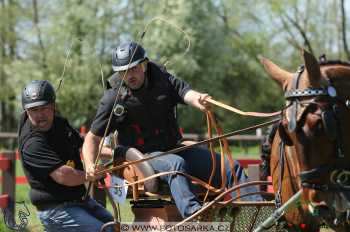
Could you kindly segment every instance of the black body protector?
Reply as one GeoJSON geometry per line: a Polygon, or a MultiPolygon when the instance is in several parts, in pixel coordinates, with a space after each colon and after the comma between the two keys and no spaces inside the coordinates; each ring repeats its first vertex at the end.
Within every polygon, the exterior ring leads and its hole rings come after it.
{"type": "Polygon", "coordinates": [[[123,85],[120,78],[112,83],[112,89],[106,91],[99,108],[91,129],[93,133],[99,136],[103,136],[105,127],[107,124],[107,111],[113,110],[113,118],[108,132],[118,131],[118,144],[126,146],[134,147],[142,152],[165,151],[177,146],[182,137],[180,133],[176,117],[176,104],[183,103],[183,97],[190,88],[187,83],[175,78],[168,73],[161,67],[154,63],[148,62],[144,86],[137,90],[132,90],[123,85]],[[122,86],[117,97],[117,102],[114,108],[111,109],[118,90],[121,83],[122,86]]]}
{"type": "Polygon", "coordinates": [[[149,76],[145,78],[152,78],[143,88],[138,91],[131,91],[125,87],[123,88],[122,99],[113,111],[117,118],[116,120],[121,122],[118,131],[118,141],[123,145],[130,146],[134,146],[143,152],[149,152],[157,150],[165,151],[174,147],[182,137],[179,132],[179,129],[176,118],[176,102],[171,100],[173,97],[168,93],[172,92],[170,84],[158,73],[156,71],[154,66],[150,71],[153,72],[151,77],[149,76]],[[124,106],[124,115],[118,115],[119,112],[118,105],[124,106]],[[151,91],[146,91],[151,89],[151,91]]]}

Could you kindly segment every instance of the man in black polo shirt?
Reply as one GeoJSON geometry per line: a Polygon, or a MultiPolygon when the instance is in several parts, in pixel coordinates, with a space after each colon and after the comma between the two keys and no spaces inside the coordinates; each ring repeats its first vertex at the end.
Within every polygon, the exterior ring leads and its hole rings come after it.
{"type": "MultiPolygon", "coordinates": [[[[191,89],[188,83],[171,75],[162,67],[153,62],[148,60],[145,50],[135,42],[126,42],[112,51],[112,69],[117,72],[119,78],[113,78],[112,89],[106,90],[101,100],[97,113],[85,140],[83,147],[84,160],[88,178],[95,177],[94,163],[100,142],[107,128],[106,135],[116,130],[118,134],[118,141],[120,145],[136,148],[142,152],[154,154],[172,149],[180,145],[182,137],[179,131],[175,110],[177,104],[187,104],[204,111],[206,110],[206,100],[209,96],[191,89]],[[114,113],[107,129],[110,112],[114,113]],[[120,80],[125,76],[122,84],[120,80]],[[117,97],[117,101],[114,107],[114,102],[117,97]]],[[[156,172],[173,171],[185,172],[206,181],[208,180],[211,172],[211,155],[208,150],[199,148],[193,148],[174,154],[169,154],[148,161],[156,172]]],[[[160,178],[169,184],[172,195],[179,211],[183,217],[188,217],[201,208],[200,202],[191,190],[188,180],[183,175],[167,175],[160,178]]],[[[217,165],[212,184],[219,188],[221,182],[221,167],[220,156],[216,154],[217,165]]],[[[242,168],[235,162],[234,167],[238,180],[241,184],[247,180],[242,168]]],[[[225,160],[227,187],[233,186],[233,179],[228,160],[225,160]]],[[[256,191],[249,188],[241,189],[242,194],[248,191],[256,191]]],[[[246,200],[261,200],[258,196],[246,200]]]]}
{"type": "MultiPolygon", "coordinates": [[[[42,80],[36,80],[28,84],[22,91],[22,104],[24,111],[21,117],[19,131],[19,147],[21,155],[21,159],[24,171],[30,185],[30,197],[32,204],[37,207],[38,215],[46,231],[60,232],[81,231],[91,232],[92,231],[100,231],[101,226],[105,223],[113,220],[111,214],[107,211],[93,199],[82,200],[86,190],[84,184],[87,180],[80,157],[79,150],[83,143],[83,141],[78,132],[71,127],[67,120],[55,114],[55,92],[53,87],[48,81],[42,80]]],[[[96,176],[93,180],[100,178],[102,176],[96,176]]]]}

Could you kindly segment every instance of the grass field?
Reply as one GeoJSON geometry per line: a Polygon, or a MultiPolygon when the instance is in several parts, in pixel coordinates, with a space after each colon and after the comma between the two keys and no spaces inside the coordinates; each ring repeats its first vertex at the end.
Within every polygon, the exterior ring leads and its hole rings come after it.
{"type": "MultiPolygon", "coordinates": [[[[29,186],[27,185],[16,185],[16,202],[24,202],[28,208],[30,215],[28,218],[28,225],[24,231],[29,232],[39,232],[43,231],[42,227],[39,220],[36,216],[36,209],[31,203],[28,196],[29,186]]],[[[258,146],[254,146],[256,147],[242,148],[233,147],[233,155],[235,159],[241,158],[248,159],[259,159],[259,155],[260,151],[258,146]]],[[[121,216],[122,222],[129,222],[133,221],[133,215],[131,211],[129,201],[127,201],[124,205],[120,205],[121,216]]],[[[0,232],[9,232],[13,231],[8,228],[5,224],[1,213],[0,226],[0,232]]],[[[21,165],[19,161],[17,161],[16,166],[16,176],[24,176],[23,171],[21,165]]],[[[111,204],[107,204],[107,209],[112,212],[111,204]]],[[[320,230],[323,232],[332,231],[330,230],[320,230]]]]}

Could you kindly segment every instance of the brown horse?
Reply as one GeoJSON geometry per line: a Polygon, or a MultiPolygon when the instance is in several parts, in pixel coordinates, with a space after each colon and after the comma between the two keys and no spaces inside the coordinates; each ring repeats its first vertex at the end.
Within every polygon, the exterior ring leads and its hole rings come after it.
{"type": "Polygon", "coordinates": [[[263,57],[262,62],[268,74],[278,83],[285,93],[286,107],[282,114],[282,118],[272,145],[270,167],[277,203],[279,199],[282,204],[301,188],[303,189],[303,200],[293,208],[286,212],[285,217],[288,222],[294,225],[294,231],[300,230],[299,226],[306,227],[306,231],[317,231],[323,221],[337,231],[350,231],[349,222],[350,202],[350,102],[350,63],[335,61],[328,62],[324,60],[319,63],[311,53],[303,51],[304,65],[294,74],[280,68],[269,60],[263,57]]]}

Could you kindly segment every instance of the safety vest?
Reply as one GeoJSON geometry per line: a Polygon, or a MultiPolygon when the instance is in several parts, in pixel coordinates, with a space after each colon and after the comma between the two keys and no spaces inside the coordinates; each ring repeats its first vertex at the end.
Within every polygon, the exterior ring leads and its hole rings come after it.
{"type": "MultiPolygon", "coordinates": [[[[118,140],[119,144],[126,146],[134,147],[138,149],[142,152],[163,151],[174,148],[182,137],[180,133],[176,117],[176,108],[178,96],[175,96],[175,91],[171,84],[160,67],[153,63],[149,62],[146,76],[147,80],[144,86],[139,90],[133,91],[124,86],[120,90],[116,107],[124,107],[124,114],[115,117],[118,125],[118,140]]],[[[117,90],[121,82],[113,87],[117,90]]]]}

